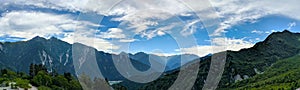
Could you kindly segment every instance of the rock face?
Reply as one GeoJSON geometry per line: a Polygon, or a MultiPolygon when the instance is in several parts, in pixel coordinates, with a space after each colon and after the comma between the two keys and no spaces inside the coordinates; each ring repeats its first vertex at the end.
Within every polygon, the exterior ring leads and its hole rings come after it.
{"type": "Polygon", "coordinates": [[[47,66],[49,72],[53,72],[54,71],[60,73],[69,72],[74,73],[72,62],[66,63],[64,64],[60,62],[66,62],[71,59],[73,59],[71,57],[67,57],[61,54],[69,54],[71,53],[67,51],[73,49],[71,48],[71,44],[58,40],[52,38],[47,40],[47,39],[39,37],[36,37],[28,41],[18,42],[6,42],[1,45],[3,53],[1,54],[0,61],[1,63],[5,63],[4,67],[17,71],[29,72],[29,65],[33,63],[34,64],[42,64],[46,66],[47,66]]]}

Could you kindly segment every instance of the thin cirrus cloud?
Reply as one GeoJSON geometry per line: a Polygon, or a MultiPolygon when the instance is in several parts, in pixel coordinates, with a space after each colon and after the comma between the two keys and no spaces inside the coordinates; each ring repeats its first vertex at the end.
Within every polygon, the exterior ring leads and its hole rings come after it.
{"type": "Polygon", "coordinates": [[[215,0],[211,0],[212,4],[217,10],[218,15],[219,15],[222,20],[222,22],[217,30],[214,31],[217,32],[211,35],[219,35],[223,32],[226,32],[226,29],[230,29],[231,27],[235,25],[240,24],[247,22],[254,23],[259,19],[265,16],[270,15],[276,15],[276,14],[285,16],[299,20],[300,20],[300,16],[299,18],[300,13],[298,12],[294,12],[297,11],[300,7],[300,6],[296,4],[300,1],[294,0],[278,0],[274,1],[264,0],[254,0],[250,1],[240,0],[229,0],[225,1],[215,0]]]}
{"type": "Polygon", "coordinates": [[[258,30],[254,30],[250,32],[252,33],[259,34],[263,34],[265,32],[258,30]]]}

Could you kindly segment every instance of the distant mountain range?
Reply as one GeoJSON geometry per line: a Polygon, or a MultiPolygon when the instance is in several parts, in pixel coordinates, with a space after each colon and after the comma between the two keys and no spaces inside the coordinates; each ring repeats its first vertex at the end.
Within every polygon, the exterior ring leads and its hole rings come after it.
{"type": "MultiPolygon", "coordinates": [[[[113,60],[122,60],[122,58],[113,59],[112,57],[120,57],[123,55],[129,56],[132,65],[139,70],[144,71],[148,70],[151,65],[149,61],[150,57],[157,65],[162,65],[160,66],[166,65],[164,72],[170,71],[178,68],[188,62],[192,61],[199,56],[188,54],[179,55],[171,56],[159,56],[152,54],[148,54],[141,52],[134,54],[126,53],[124,52],[117,55],[115,54],[106,53],[102,51],[97,51],[96,49],[79,43],[71,44],[65,42],[53,37],[49,39],[47,39],[37,36],[28,41],[12,42],[0,42],[0,68],[8,68],[16,71],[29,72],[29,68],[28,68],[31,63],[36,64],[42,64],[47,67],[49,72],[55,72],[60,73],[69,72],[76,76],[76,73],[74,67],[73,60],[74,60],[72,56],[74,52],[72,50],[72,46],[76,45],[80,47],[79,49],[89,48],[95,55],[96,61],[100,70],[104,77],[110,80],[123,80],[125,79],[118,71],[115,67],[113,60]],[[181,62],[182,59],[182,64],[181,62]]],[[[80,63],[85,63],[84,61],[80,63]]],[[[160,67],[156,69],[161,69],[160,67]]],[[[92,63],[94,62],[89,62],[92,63]]]]}
{"type": "MultiPolygon", "coordinates": [[[[247,49],[243,49],[239,51],[228,51],[217,53],[211,56],[204,58],[198,58],[204,60],[196,60],[182,67],[186,68],[182,71],[188,71],[188,69],[199,68],[197,79],[192,88],[194,90],[201,90],[206,80],[211,64],[211,58],[215,56],[218,57],[219,54],[227,54],[226,59],[224,71],[220,81],[217,88],[213,87],[205,88],[203,89],[222,89],[229,90],[242,89],[271,89],[278,90],[282,89],[282,90],[286,89],[288,90],[298,88],[300,87],[299,82],[300,84],[299,72],[296,71],[300,69],[299,65],[299,60],[300,48],[300,33],[293,33],[287,30],[282,31],[284,32],[275,32],[271,34],[263,41],[256,44],[252,47],[247,49]],[[201,67],[196,67],[198,63],[201,67]],[[285,59],[289,57],[291,59],[285,59]]],[[[179,70],[178,70],[166,75],[152,82],[146,84],[142,87],[139,88],[142,90],[153,90],[160,89],[164,90],[169,88],[173,84],[177,77],[179,70]]],[[[174,87],[179,89],[184,88],[188,85],[181,85],[174,87]]]]}
{"type": "MultiPolygon", "coordinates": [[[[218,58],[218,54],[226,54],[226,60],[223,74],[217,88],[213,87],[209,89],[270,89],[270,88],[277,89],[294,89],[300,87],[299,65],[300,43],[300,33],[293,33],[286,30],[282,32],[275,32],[271,34],[263,41],[256,44],[252,47],[247,49],[243,49],[239,51],[226,51],[217,53],[203,57],[199,57],[195,55],[186,54],[170,56],[159,56],[142,52],[132,54],[123,52],[119,54],[112,54],[99,51],[94,48],[78,43],[70,44],[55,38],[46,39],[41,37],[36,37],[28,41],[12,42],[0,42],[0,69],[6,68],[17,71],[29,72],[29,64],[42,64],[46,66],[49,72],[56,72],[60,73],[69,72],[77,76],[78,71],[75,71],[74,67],[83,65],[87,66],[83,70],[93,70],[96,68],[88,65],[93,65],[97,63],[99,69],[104,77],[111,81],[120,80],[125,81],[114,86],[124,86],[131,89],[151,90],[164,89],[168,89],[174,82],[177,78],[181,66],[183,71],[189,71],[189,69],[194,69],[199,68],[198,74],[195,82],[185,83],[188,84],[194,83],[193,90],[203,89],[203,86],[206,81],[211,65],[211,58],[218,58]],[[150,61],[159,66],[166,66],[165,70],[161,70],[165,73],[160,78],[150,83],[140,84],[126,80],[118,71],[115,66],[114,61],[118,62],[125,59],[126,55],[127,56],[132,65],[137,69],[141,71],[147,71],[151,66],[150,61]],[[75,50],[84,54],[94,53],[96,57],[85,57],[85,59],[80,58],[80,55],[75,55],[75,59],[73,56],[74,52],[74,46],[76,46],[75,50]],[[72,63],[74,62],[79,62],[79,65],[72,63]],[[196,67],[198,63],[201,67],[196,67]],[[95,62],[90,60],[95,59],[95,62]]],[[[184,88],[188,85],[183,84],[174,88],[184,88]]],[[[154,67],[154,70],[160,71],[158,67],[154,67]]],[[[186,77],[182,79],[189,79],[192,77],[186,77]]],[[[116,63],[120,65],[124,63],[116,63]]]]}
{"type": "Polygon", "coordinates": [[[139,52],[135,54],[129,54],[130,58],[135,59],[133,60],[138,60],[140,62],[147,65],[151,66],[150,62],[149,61],[150,56],[152,59],[153,60],[158,63],[166,65],[166,71],[174,70],[175,69],[180,67],[180,66],[185,64],[189,62],[195,60],[193,59],[200,58],[196,55],[190,54],[186,54],[170,56],[159,56],[152,54],[147,54],[143,52],[139,52]]]}

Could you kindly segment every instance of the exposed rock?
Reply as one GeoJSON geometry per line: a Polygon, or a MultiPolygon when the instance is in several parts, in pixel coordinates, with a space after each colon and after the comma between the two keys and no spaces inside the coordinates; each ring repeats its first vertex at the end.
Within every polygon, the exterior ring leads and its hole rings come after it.
{"type": "Polygon", "coordinates": [[[247,75],[243,75],[243,79],[248,79],[250,77],[247,75]]]}
{"type": "Polygon", "coordinates": [[[243,80],[239,74],[238,73],[235,77],[234,75],[235,82],[243,80]]]}
{"type": "Polygon", "coordinates": [[[255,68],[254,69],[255,73],[258,74],[263,74],[263,72],[261,72],[255,68]]]}

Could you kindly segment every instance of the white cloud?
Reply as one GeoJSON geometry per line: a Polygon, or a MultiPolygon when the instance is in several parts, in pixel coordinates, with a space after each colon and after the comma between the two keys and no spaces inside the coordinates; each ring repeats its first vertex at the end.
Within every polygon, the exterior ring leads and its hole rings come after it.
{"type": "Polygon", "coordinates": [[[110,40],[110,38],[114,39],[118,39],[125,38],[127,37],[123,34],[123,30],[119,28],[109,28],[108,31],[104,32],[101,32],[101,33],[100,37],[105,38],[109,38],[110,40]]]}
{"type": "Polygon", "coordinates": [[[200,20],[197,20],[193,21],[189,23],[188,23],[184,26],[182,31],[180,33],[184,36],[186,36],[194,34],[196,32],[196,28],[198,27],[202,27],[200,26],[196,26],[195,24],[199,22],[200,22],[200,20]]]}
{"type": "Polygon", "coordinates": [[[2,35],[10,35],[16,37],[21,37],[26,38],[28,39],[38,35],[43,36],[45,36],[49,34],[58,34],[62,33],[61,29],[70,29],[60,25],[62,25],[65,23],[69,23],[73,24],[77,23],[69,19],[67,19],[67,16],[63,15],[55,15],[42,13],[36,12],[30,12],[23,11],[19,12],[14,12],[4,13],[0,19],[0,25],[1,29],[0,30],[2,35]]]}
{"type": "Polygon", "coordinates": [[[257,30],[252,30],[254,31],[251,31],[251,33],[262,34],[265,32],[257,30]]]}
{"type": "Polygon", "coordinates": [[[293,26],[294,27],[297,25],[296,22],[292,22],[288,24],[288,28],[286,29],[291,30],[293,26]]]}
{"type": "MultiPolygon", "coordinates": [[[[151,1],[145,0],[123,0],[125,1],[117,0],[74,0],[56,1],[37,0],[39,1],[33,0],[16,0],[14,1],[7,0],[3,1],[6,2],[10,4],[25,5],[31,5],[44,8],[48,8],[60,10],[65,10],[85,12],[93,12],[104,15],[119,15],[123,16],[119,18],[115,18],[114,20],[119,21],[121,21],[123,25],[127,23],[128,28],[132,30],[133,34],[139,34],[143,36],[145,36],[149,39],[155,36],[158,36],[165,35],[165,32],[161,30],[152,31],[148,31],[146,30],[153,27],[150,26],[156,26],[160,23],[158,22],[168,19],[177,15],[183,15],[184,13],[187,14],[187,12],[192,12],[192,10],[180,1],[168,0],[162,0],[164,1],[158,0],[151,1]]],[[[198,6],[197,10],[203,9],[207,7],[200,7],[203,5],[195,4],[194,0],[184,1],[195,6],[198,6]]],[[[193,30],[192,33],[196,30],[193,30]]],[[[195,29],[195,26],[191,26],[194,27],[195,29]]]]}
{"type": "Polygon", "coordinates": [[[256,22],[256,20],[260,18],[268,15],[277,14],[300,20],[300,13],[294,11],[297,11],[300,7],[298,4],[300,2],[297,0],[278,0],[274,1],[266,0],[253,0],[249,1],[241,0],[228,0],[224,1],[216,0],[210,0],[215,8],[217,8],[218,14],[219,12],[220,17],[224,19],[221,24],[219,28],[217,29],[213,35],[219,35],[227,29],[231,28],[231,26],[246,22],[256,22]]]}
{"type": "Polygon", "coordinates": [[[157,36],[162,36],[166,34],[166,33],[170,33],[172,29],[172,27],[173,29],[176,24],[177,26],[177,23],[172,23],[166,26],[157,27],[156,29],[152,30],[145,31],[141,32],[141,36],[143,37],[147,37],[145,38],[150,39],[157,36]]]}
{"type": "Polygon", "coordinates": [[[120,39],[119,42],[122,42],[127,43],[137,41],[136,39],[120,39]]]}
{"type": "Polygon", "coordinates": [[[28,11],[15,11],[13,12],[9,12],[2,14],[2,17],[0,17],[0,32],[1,32],[0,36],[5,36],[25,38],[25,40],[28,40],[36,36],[39,36],[49,38],[49,36],[58,35],[62,35],[65,37],[61,39],[63,40],[70,43],[74,43],[74,31],[76,28],[76,32],[80,32],[80,37],[75,37],[77,38],[85,39],[83,40],[75,41],[91,46],[95,46],[96,49],[106,51],[113,49],[118,49],[118,47],[110,42],[100,38],[94,38],[94,34],[96,30],[92,29],[99,26],[99,25],[86,21],[81,21],[73,20],[75,19],[70,16],[66,15],[59,15],[47,13],[28,11]],[[72,32],[63,32],[66,30],[70,31],[72,32]],[[102,46],[96,46],[93,44],[97,44],[102,46]],[[94,42],[86,42],[88,41],[96,41],[94,42]]]}
{"type": "Polygon", "coordinates": [[[235,25],[246,22],[252,22],[252,23],[256,21],[256,19],[258,19],[264,16],[269,14],[269,11],[262,10],[262,8],[258,8],[258,6],[253,5],[252,6],[253,2],[258,2],[256,1],[251,2],[239,0],[229,0],[220,2],[219,0],[211,0],[212,2],[212,4],[217,10],[218,15],[220,16],[222,20],[220,25],[219,28],[217,28],[213,34],[210,35],[214,36],[218,36],[223,33],[227,31],[225,30],[228,29],[235,25]]]}
{"type": "Polygon", "coordinates": [[[211,40],[212,44],[213,45],[200,45],[187,48],[182,48],[174,51],[176,51],[181,53],[194,54],[200,56],[204,56],[212,53],[216,53],[224,51],[229,50],[237,51],[244,48],[249,48],[253,46],[253,45],[255,45],[250,42],[246,41],[242,39],[238,39],[224,38],[215,38],[211,40]]]}
{"type": "MultiPolygon", "coordinates": [[[[268,0],[254,0],[250,1],[240,0],[205,0],[201,1],[195,0],[187,0],[183,1],[173,0],[156,0],[152,1],[146,0],[78,0],[66,0],[62,1],[54,0],[4,0],[0,7],[6,5],[31,5],[44,8],[48,8],[60,10],[65,10],[85,12],[93,12],[104,15],[118,15],[121,17],[113,19],[115,20],[123,22],[120,24],[125,26],[120,29],[132,30],[127,32],[134,32],[132,33],[125,34],[126,39],[123,35],[117,36],[115,31],[105,32],[106,38],[122,38],[119,42],[127,42],[136,41],[133,39],[129,39],[126,37],[128,34],[133,35],[138,34],[147,38],[150,39],[156,36],[162,36],[171,31],[173,24],[169,24],[160,26],[162,22],[178,15],[189,16],[193,16],[188,12],[194,12],[203,17],[199,18],[204,22],[220,17],[221,23],[214,23],[213,27],[219,25],[219,27],[211,33],[212,36],[216,36],[220,35],[233,26],[241,23],[250,22],[254,23],[258,19],[267,15],[278,14],[300,20],[300,12],[296,12],[300,7],[298,4],[299,0],[278,0],[274,1],[268,0]],[[215,14],[204,12],[207,10],[210,3],[216,10],[217,15],[207,15],[210,14],[215,14]],[[146,29],[156,27],[157,29],[148,30],[146,29]],[[192,10],[189,7],[198,7],[192,10]]],[[[93,30],[85,28],[88,26],[94,26],[93,23],[75,21],[67,16],[66,15],[38,14],[34,17],[34,15],[27,15],[25,12],[23,16],[17,13],[11,15],[7,14],[3,15],[0,21],[1,30],[10,30],[0,34],[1,35],[9,34],[18,37],[23,37],[27,38],[38,35],[45,36],[49,34],[60,34],[61,30],[64,29],[69,30],[73,28],[83,28],[82,34],[92,35],[93,30]],[[40,29],[48,31],[46,32],[40,31],[42,30],[40,29]],[[17,21],[18,18],[22,22],[17,21]]],[[[182,35],[189,35],[194,33],[196,26],[193,24],[201,21],[197,19],[183,26],[182,35]]],[[[291,27],[297,25],[291,23],[291,27]]],[[[262,33],[253,31],[253,33],[262,33]]],[[[69,36],[69,33],[63,33],[69,36]]],[[[270,33],[271,31],[264,33],[270,33]]]]}
{"type": "Polygon", "coordinates": [[[181,55],[178,53],[170,53],[158,52],[160,53],[155,52],[151,52],[151,54],[159,56],[163,56],[168,57],[168,56],[181,55]]]}
{"type": "Polygon", "coordinates": [[[276,32],[276,30],[271,30],[269,31],[265,31],[266,34],[270,34],[274,32],[276,32]]]}
{"type": "MultiPolygon", "coordinates": [[[[274,1],[266,0],[253,0],[249,1],[241,0],[204,0],[200,1],[196,0],[186,0],[182,1],[166,0],[156,0],[152,1],[144,0],[66,0],[62,1],[54,0],[4,0],[3,5],[15,4],[20,5],[31,5],[39,7],[56,9],[59,10],[65,10],[85,12],[95,12],[99,14],[106,15],[123,15],[119,20],[125,23],[130,24],[131,28],[134,29],[135,34],[143,34],[149,25],[157,25],[159,20],[165,20],[171,17],[178,15],[191,16],[188,12],[194,12],[198,14],[198,15],[202,15],[201,20],[216,18],[221,18],[221,23],[214,23],[220,26],[210,35],[215,36],[220,35],[233,26],[241,23],[248,22],[254,22],[258,19],[267,15],[274,14],[278,14],[286,16],[300,20],[300,12],[296,12],[300,7],[298,4],[300,2],[297,0],[278,0],[274,1]],[[205,12],[209,7],[210,3],[216,10],[217,15],[205,15],[208,14],[215,14],[205,12]],[[195,7],[192,11],[190,7],[195,7]]],[[[158,34],[163,34],[161,33],[155,33],[158,34]]]]}
{"type": "Polygon", "coordinates": [[[84,34],[78,33],[74,33],[70,34],[66,37],[61,40],[68,41],[70,43],[76,43],[74,42],[80,43],[96,48],[98,50],[107,52],[111,53],[115,53],[114,50],[117,50],[121,47],[119,46],[114,44],[109,41],[99,38],[85,36],[84,34]]]}

